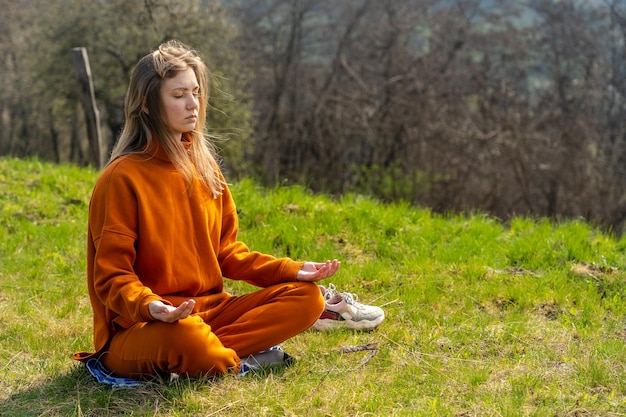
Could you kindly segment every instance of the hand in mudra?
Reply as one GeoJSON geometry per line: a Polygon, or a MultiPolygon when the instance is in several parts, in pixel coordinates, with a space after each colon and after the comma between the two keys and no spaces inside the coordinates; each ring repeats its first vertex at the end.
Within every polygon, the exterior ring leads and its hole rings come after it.
{"type": "Polygon", "coordinates": [[[184,302],[177,307],[172,306],[159,301],[153,301],[149,303],[149,310],[150,314],[154,319],[168,323],[172,323],[181,319],[188,317],[192,312],[195,305],[195,300],[191,299],[184,302]]]}
{"type": "Polygon", "coordinates": [[[316,282],[332,276],[338,271],[341,263],[335,259],[335,260],[322,263],[312,262],[306,262],[296,276],[296,281],[301,281],[316,282]]]}

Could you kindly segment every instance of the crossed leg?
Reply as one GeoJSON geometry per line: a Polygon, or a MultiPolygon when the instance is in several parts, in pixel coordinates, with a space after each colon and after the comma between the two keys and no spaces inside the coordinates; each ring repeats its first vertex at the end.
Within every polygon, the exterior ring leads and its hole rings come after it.
{"type": "Polygon", "coordinates": [[[117,332],[112,339],[108,349],[101,358],[103,365],[120,376],[134,378],[162,373],[176,373],[197,376],[204,374],[219,375],[239,366],[239,357],[256,353],[284,341],[309,328],[320,315],[324,308],[324,301],[316,283],[289,282],[272,286],[246,295],[231,297],[205,311],[199,312],[175,323],[165,323],[157,321],[138,323],[127,329],[117,332]]]}

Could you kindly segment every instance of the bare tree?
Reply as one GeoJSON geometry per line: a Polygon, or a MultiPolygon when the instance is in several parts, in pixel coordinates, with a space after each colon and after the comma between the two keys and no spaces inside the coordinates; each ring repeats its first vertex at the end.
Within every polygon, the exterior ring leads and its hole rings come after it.
{"type": "Polygon", "coordinates": [[[138,60],[165,40],[175,38],[197,49],[213,73],[209,118],[210,128],[225,139],[231,136],[238,140],[218,141],[229,170],[236,173],[246,165],[245,154],[252,128],[249,98],[245,90],[249,74],[241,66],[233,42],[236,32],[220,2],[199,0],[181,2],[173,0],[124,0],[98,1],[66,0],[62,1],[21,0],[4,2],[0,29],[7,31],[0,35],[0,47],[13,57],[0,65],[12,65],[2,76],[16,95],[0,95],[0,107],[4,113],[3,121],[14,129],[0,139],[0,154],[36,154],[49,159],[86,163],[87,152],[84,123],[77,113],[78,90],[73,74],[71,52],[73,47],[85,47],[89,53],[103,128],[108,132],[108,149],[112,145],[123,124],[123,101],[131,69],[138,60]]]}
{"type": "Polygon", "coordinates": [[[336,192],[353,190],[370,192],[387,199],[401,198],[441,210],[484,209],[500,217],[531,213],[552,216],[581,216],[614,224],[616,198],[624,189],[623,150],[624,30],[623,5],[616,0],[607,0],[606,5],[588,2],[444,0],[347,0],[343,2],[282,0],[259,0],[237,13],[242,19],[242,45],[248,66],[256,68],[255,95],[259,117],[255,158],[269,182],[285,178],[306,183],[313,188],[336,192]]]}
{"type": "Polygon", "coordinates": [[[224,134],[239,134],[243,140],[220,142],[232,173],[257,175],[269,184],[288,180],[329,192],[363,191],[387,200],[402,199],[440,211],[481,209],[501,218],[522,214],[575,217],[582,216],[620,231],[626,220],[626,96],[626,7],[623,1],[487,0],[248,0],[231,12],[231,2],[149,0],[87,2],[71,0],[60,15],[50,2],[39,0],[0,3],[7,11],[0,16],[0,50],[4,53],[0,97],[0,153],[24,155],[41,151],[57,160],[83,160],[86,149],[79,133],[80,116],[76,114],[76,91],[71,74],[69,51],[73,46],[87,46],[93,61],[97,98],[112,138],[122,124],[122,103],[129,71],[138,58],[164,39],[175,37],[198,48],[216,74],[210,123],[224,134]],[[238,37],[228,18],[237,17],[238,37]]]}

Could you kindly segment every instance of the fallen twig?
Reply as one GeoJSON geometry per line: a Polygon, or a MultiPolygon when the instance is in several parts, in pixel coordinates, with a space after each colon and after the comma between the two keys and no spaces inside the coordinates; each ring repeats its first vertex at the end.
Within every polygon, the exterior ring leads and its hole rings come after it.
{"type": "Polygon", "coordinates": [[[369,344],[360,345],[356,345],[344,347],[339,348],[339,352],[344,353],[352,353],[362,351],[375,351],[378,349],[376,343],[367,343],[369,344]]]}

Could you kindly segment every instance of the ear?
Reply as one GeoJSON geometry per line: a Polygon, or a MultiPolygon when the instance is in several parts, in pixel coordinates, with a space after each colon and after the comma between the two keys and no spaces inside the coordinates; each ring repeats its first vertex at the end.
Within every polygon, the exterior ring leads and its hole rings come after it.
{"type": "Polygon", "coordinates": [[[149,111],[146,105],[145,98],[142,104],[141,111],[148,115],[149,115],[149,111]]]}

